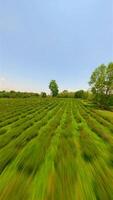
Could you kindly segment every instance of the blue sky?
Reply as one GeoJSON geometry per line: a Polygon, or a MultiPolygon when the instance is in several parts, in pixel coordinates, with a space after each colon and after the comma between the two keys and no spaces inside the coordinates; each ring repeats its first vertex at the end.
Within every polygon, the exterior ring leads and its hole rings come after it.
{"type": "Polygon", "coordinates": [[[60,90],[67,89],[72,90],[83,89],[87,89],[89,78],[94,68],[103,63],[107,64],[113,60],[113,5],[112,0],[80,0],[78,1],[72,0],[18,0],[20,1],[11,0],[0,0],[0,89],[13,89],[27,91],[48,91],[48,84],[51,79],[54,79],[58,82],[60,90]]]}

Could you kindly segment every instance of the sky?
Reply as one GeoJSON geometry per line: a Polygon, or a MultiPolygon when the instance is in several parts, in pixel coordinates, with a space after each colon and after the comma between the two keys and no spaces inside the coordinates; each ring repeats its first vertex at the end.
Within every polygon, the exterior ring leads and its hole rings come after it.
{"type": "Polygon", "coordinates": [[[34,0],[21,0],[17,1],[13,0],[0,0],[0,90],[11,90],[28,91],[39,92],[44,91],[49,92],[48,87],[50,80],[55,79],[59,86],[60,91],[65,89],[73,91],[80,89],[88,89],[89,87],[88,83],[92,71],[101,64],[107,64],[113,60],[113,4],[112,0],[34,0]]]}

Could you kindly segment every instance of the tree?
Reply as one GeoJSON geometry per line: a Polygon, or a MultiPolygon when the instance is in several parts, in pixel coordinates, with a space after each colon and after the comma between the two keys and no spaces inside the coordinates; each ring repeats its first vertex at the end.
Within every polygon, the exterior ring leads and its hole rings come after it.
{"type": "Polygon", "coordinates": [[[58,88],[58,86],[55,80],[52,80],[49,85],[49,89],[50,89],[53,97],[57,96],[59,91],[58,88]]]}
{"type": "Polygon", "coordinates": [[[109,95],[113,94],[113,63],[110,63],[107,68],[106,75],[106,83],[107,87],[106,90],[106,94],[109,95]]]}
{"type": "Polygon", "coordinates": [[[91,98],[91,93],[89,91],[79,90],[75,92],[74,97],[75,98],[87,99],[87,100],[91,98]]]}
{"type": "Polygon", "coordinates": [[[41,92],[41,97],[46,98],[44,97],[48,97],[47,96],[46,92],[41,92]]]}
{"type": "Polygon", "coordinates": [[[58,97],[63,98],[74,98],[74,92],[68,91],[69,90],[64,90],[60,93],[59,93],[58,97]]]}
{"type": "Polygon", "coordinates": [[[92,74],[90,80],[89,85],[90,83],[92,94],[93,92],[95,102],[97,102],[100,106],[104,106],[105,107],[109,105],[110,103],[111,95],[113,95],[113,63],[111,63],[107,66],[103,65],[101,65],[97,68],[95,70],[92,74]]]}
{"type": "Polygon", "coordinates": [[[84,90],[78,90],[77,92],[76,90],[74,97],[77,98],[84,98],[85,93],[84,90]]]}
{"type": "Polygon", "coordinates": [[[62,98],[68,98],[69,94],[68,90],[63,90],[60,94],[59,92],[59,97],[62,98]]]}

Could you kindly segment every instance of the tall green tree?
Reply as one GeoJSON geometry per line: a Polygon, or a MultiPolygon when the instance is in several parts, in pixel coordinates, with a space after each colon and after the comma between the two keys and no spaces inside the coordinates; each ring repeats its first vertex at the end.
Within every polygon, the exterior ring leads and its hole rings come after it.
{"type": "Polygon", "coordinates": [[[106,94],[109,95],[113,94],[113,63],[110,63],[107,68],[106,75],[106,83],[107,87],[106,90],[106,94]]]}
{"type": "Polygon", "coordinates": [[[94,100],[97,101],[95,102],[102,106],[108,106],[110,104],[110,100],[113,94],[113,63],[111,63],[107,66],[103,65],[101,65],[97,68],[95,70],[92,74],[90,80],[89,84],[90,84],[92,92],[94,96],[94,100]]]}
{"type": "Polygon", "coordinates": [[[49,83],[49,88],[51,91],[53,97],[57,96],[59,91],[58,86],[55,80],[51,80],[50,85],[49,83]]]}

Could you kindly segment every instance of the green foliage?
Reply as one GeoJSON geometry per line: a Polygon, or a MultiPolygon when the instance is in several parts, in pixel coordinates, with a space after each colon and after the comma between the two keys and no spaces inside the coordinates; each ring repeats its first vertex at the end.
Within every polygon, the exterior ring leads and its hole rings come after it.
{"type": "Polygon", "coordinates": [[[67,91],[69,90],[65,90],[63,91],[60,93],[59,93],[58,97],[63,98],[78,98],[82,99],[91,100],[92,96],[91,98],[91,93],[88,91],[80,90],[75,92],[67,91]]]}
{"type": "Polygon", "coordinates": [[[67,90],[62,91],[64,92],[59,93],[58,97],[63,98],[73,98],[74,96],[74,92],[71,92],[67,90]]]}
{"type": "Polygon", "coordinates": [[[75,200],[81,199],[85,200],[90,199],[94,200],[99,199],[112,199],[113,195],[113,112],[102,110],[97,110],[86,101],[73,98],[46,98],[1,98],[0,101],[0,199],[3,200],[31,200],[75,200]]]}
{"type": "Polygon", "coordinates": [[[4,91],[0,91],[0,98],[23,98],[34,97],[38,97],[39,95],[38,93],[34,93],[30,92],[32,93],[28,92],[23,92],[9,91],[11,92],[4,91]]]}
{"type": "Polygon", "coordinates": [[[44,97],[48,97],[47,96],[46,92],[41,92],[41,97],[46,98],[44,97]]]}
{"type": "Polygon", "coordinates": [[[112,97],[113,93],[113,63],[111,63],[107,66],[103,65],[101,65],[92,73],[89,84],[90,84],[92,92],[94,95],[94,101],[100,106],[107,107],[111,105],[113,105],[113,99],[112,101],[113,95],[112,97]]]}
{"type": "Polygon", "coordinates": [[[92,162],[96,157],[97,159],[98,153],[99,155],[98,149],[94,140],[92,136],[92,133],[90,129],[88,129],[88,128],[83,122],[83,124],[79,126],[80,136],[80,142],[82,155],[85,161],[90,162],[92,162]]]}
{"type": "Polygon", "coordinates": [[[1,135],[7,132],[7,129],[3,128],[1,129],[0,130],[0,135],[1,135]]]}
{"type": "Polygon", "coordinates": [[[58,91],[58,86],[55,80],[52,80],[49,85],[49,89],[50,89],[53,97],[56,97],[58,95],[59,89],[58,91]]]}
{"type": "Polygon", "coordinates": [[[80,98],[84,99],[85,98],[85,94],[84,90],[80,90],[76,92],[75,93],[74,97],[76,98],[80,98]]]}

